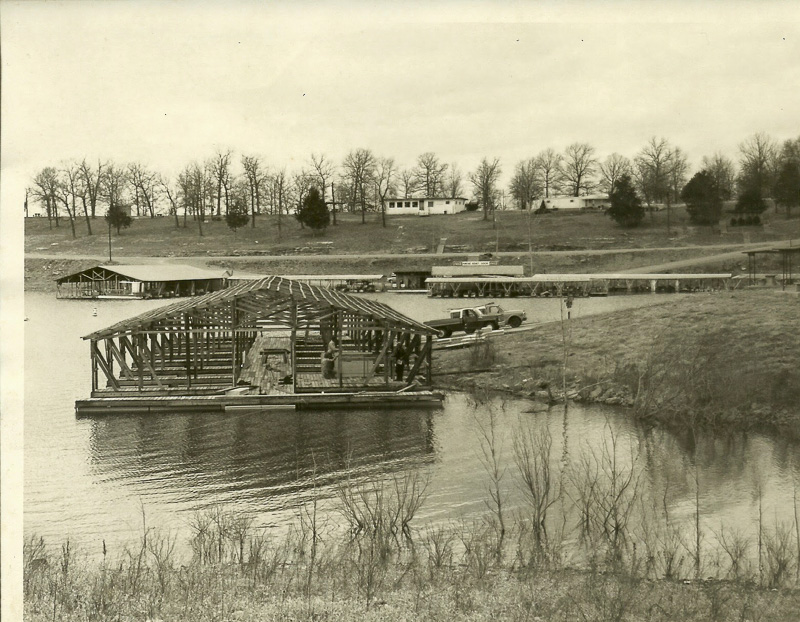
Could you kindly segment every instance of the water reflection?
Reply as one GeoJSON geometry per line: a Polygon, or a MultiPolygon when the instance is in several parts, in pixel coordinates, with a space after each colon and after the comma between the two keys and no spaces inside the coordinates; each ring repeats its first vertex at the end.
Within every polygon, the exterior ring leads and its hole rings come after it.
{"type": "Polygon", "coordinates": [[[165,503],[187,504],[200,508],[217,503],[234,502],[243,506],[257,506],[263,511],[302,503],[311,487],[331,485],[347,476],[367,476],[382,472],[416,468],[431,464],[435,457],[434,410],[393,409],[389,411],[370,410],[314,412],[275,411],[258,413],[167,415],[134,415],[119,417],[99,417],[91,419],[90,452],[92,476],[99,482],[127,486],[135,493],[150,496],[155,491],[165,503]]]}

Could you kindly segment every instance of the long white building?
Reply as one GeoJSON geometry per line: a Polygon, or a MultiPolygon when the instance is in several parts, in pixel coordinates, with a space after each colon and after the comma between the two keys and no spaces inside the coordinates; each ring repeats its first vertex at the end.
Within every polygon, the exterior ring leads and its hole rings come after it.
{"type": "Polygon", "coordinates": [[[393,198],[388,200],[386,206],[387,214],[416,214],[422,216],[438,214],[454,214],[466,210],[467,199],[463,197],[447,198],[411,197],[413,198],[393,198]]]}
{"type": "Polygon", "coordinates": [[[538,203],[534,202],[535,206],[540,207],[544,204],[544,208],[558,210],[601,208],[605,208],[610,206],[609,198],[607,194],[593,194],[579,197],[569,196],[550,197],[541,199],[538,203]]]}

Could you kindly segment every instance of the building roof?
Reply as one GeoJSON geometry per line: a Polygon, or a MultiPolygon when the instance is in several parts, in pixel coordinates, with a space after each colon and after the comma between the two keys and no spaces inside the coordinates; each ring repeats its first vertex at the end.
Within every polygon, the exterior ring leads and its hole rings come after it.
{"type": "Polygon", "coordinates": [[[229,273],[222,269],[214,270],[204,269],[189,265],[163,264],[134,264],[130,265],[100,265],[58,278],[57,283],[71,282],[80,280],[81,276],[96,279],[103,279],[103,271],[116,274],[135,281],[155,282],[168,281],[184,281],[226,278],[229,273]]]}
{"type": "Polygon", "coordinates": [[[297,302],[297,319],[317,319],[329,315],[331,310],[344,311],[385,322],[389,329],[398,329],[434,336],[437,331],[400,313],[383,303],[275,276],[271,276],[255,281],[242,281],[226,289],[151,310],[85,336],[84,339],[102,339],[139,331],[156,330],[163,327],[172,327],[175,322],[185,320],[189,317],[195,325],[204,321],[219,323],[218,314],[220,310],[227,313],[235,301],[245,317],[244,322],[254,326],[257,321],[268,318],[273,322],[291,324],[291,311],[284,301],[292,300],[297,302]]]}

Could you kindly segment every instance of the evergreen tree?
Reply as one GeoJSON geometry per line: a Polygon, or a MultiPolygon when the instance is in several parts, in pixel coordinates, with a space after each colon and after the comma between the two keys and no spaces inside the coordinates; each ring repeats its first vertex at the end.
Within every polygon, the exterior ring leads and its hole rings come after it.
{"type": "Polygon", "coordinates": [[[304,199],[301,207],[298,211],[296,215],[297,220],[303,225],[308,227],[317,233],[325,230],[330,223],[330,215],[328,209],[317,188],[312,187],[304,199]]]}
{"type": "Polygon", "coordinates": [[[116,229],[117,234],[119,234],[121,228],[128,228],[132,223],[132,219],[124,208],[116,204],[112,204],[105,216],[105,219],[108,224],[116,229]]]}
{"type": "Polygon", "coordinates": [[[619,178],[613,191],[609,196],[611,206],[608,210],[608,215],[612,217],[618,224],[624,227],[635,227],[639,225],[644,216],[644,211],[640,200],[633,186],[630,175],[626,174],[619,178]]]}
{"type": "Polygon", "coordinates": [[[784,206],[789,213],[790,208],[800,205],[800,165],[799,163],[788,160],[782,164],[774,189],[774,196],[777,203],[784,206]]]}
{"type": "Polygon", "coordinates": [[[762,197],[760,190],[755,186],[744,189],[739,195],[736,205],[736,212],[761,213],[765,211],[767,207],[765,202],[762,197]]]}
{"type": "Polygon", "coordinates": [[[234,204],[229,207],[225,217],[226,224],[236,235],[236,230],[247,225],[249,221],[249,217],[246,204],[238,198],[234,200],[234,204]]]}
{"type": "Polygon", "coordinates": [[[719,190],[713,175],[709,171],[703,170],[694,175],[681,192],[681,198],[686,203],[691,222],[703,225],[713,225],[719,222],[722,210],[722,202],[719,190]]]}

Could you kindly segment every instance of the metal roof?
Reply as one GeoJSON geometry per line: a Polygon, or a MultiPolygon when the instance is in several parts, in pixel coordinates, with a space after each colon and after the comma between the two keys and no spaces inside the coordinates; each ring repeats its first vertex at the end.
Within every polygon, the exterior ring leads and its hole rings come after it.
{"type": "Polygon", "coordinates": [[[179,319],[188,315],[196,316],[206,310],[212,310],[223,307],[233,301],[250,299],[257,305],[265,305],[265,312],[267,311],[263,294],[271,294],[272,298],[290,299],[303,302],[305,306],[328,311],[332,309],[350,312],[365,317],[377,318],[415,332],[434,336],[437,331],[400,313],[383,303],[275,276],[271,276],[255,281],[243,281],[225,289],[198,297],[178,302],[146,312],[85,336],[84,339],[100,339],[141,330],[147,330],[162,321],[179,319]]]}
{"type": "Polygon", "coordinates": [[[136,281],[178,281],[216,279],[226,278],[227,274],[224,269],[210,270],[188,265],[162,264],[133,264],[129,265],[100,265],[58,278],[57,283],[69,282],[76,279],[81,275],[90,275],[93,270],[102,269],[136,281]]]}

